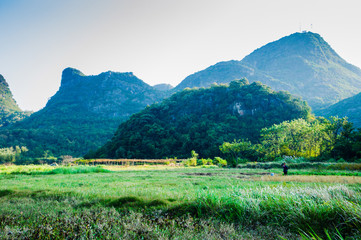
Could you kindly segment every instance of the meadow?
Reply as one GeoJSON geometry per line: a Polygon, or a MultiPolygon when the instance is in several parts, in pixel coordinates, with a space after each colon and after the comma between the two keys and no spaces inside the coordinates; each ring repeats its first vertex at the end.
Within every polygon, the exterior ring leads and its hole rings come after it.
{"type": "Polygon", "coordinates": [[[8,166],[0,165],[0,239],[177,239],[319,239],[361,239],[361,177],[357,175],[358,171],[329,169],[320,172],[316,169],[298,169],[290,170],[290,176],[283,176],[280,168],[261,169],[257,168],[182,167],[178,166],[135,166],[131,167],[109,166],[88,166],[54,167],[46,165],[8,166]]]}

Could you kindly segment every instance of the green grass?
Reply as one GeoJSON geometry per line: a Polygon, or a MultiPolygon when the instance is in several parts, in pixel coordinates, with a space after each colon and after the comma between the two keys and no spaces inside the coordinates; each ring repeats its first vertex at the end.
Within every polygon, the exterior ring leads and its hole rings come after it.
{"type": "Polygon", "coordinates": [[[0,174],[11,174],[34,175],[41,175],[64,174],[72,174],[87,173],[91,173],[110,172],[110,170],[105,169],[100,166],[78,166],[58,167],[54,167],[47,165],[32,165],[22,166],[12,165],[10,166],[4,166],[0,167],[0,174]]]}
{"type": "MultiPolygon", "coordinates": [[[[343,237],[361,237],[361,184],[350,185],[329,183],[273,182],[258,181],[259,177],[242,176],[240,172],[260,174],[260,170],[254,169],[164,168],[160,169],[128,170],[105,172],[79,172],[74,170],[53,174],[9,174],[4,170],[0,176],[0,238],[10,235],[14,238],[55,238],[87,236],[87,238],[162,239],[218,239],[222,238],[235,239],[280,239],[278,235],[288,239],[298,239],[301,231],[308,232],[311,226],[318,236],[325,237],[325,228],[331,236],[336,236],[338,230],[343,237]]],[[[53,171],[45,168],[43,172],[53,171]]]]}

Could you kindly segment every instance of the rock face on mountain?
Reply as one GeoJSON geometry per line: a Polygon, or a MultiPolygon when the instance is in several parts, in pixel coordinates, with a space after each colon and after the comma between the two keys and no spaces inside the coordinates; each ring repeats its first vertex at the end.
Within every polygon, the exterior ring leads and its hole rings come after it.
{"type": "Polygon", "coordinates": [[[17,121],[19,121],[27,117],[32,113],[29,112],[23,112],[18,106],[15,101],[9,88],[9,86],[5,79],[1,74],[0,76],[0,127],[3,127],[8,125],[17,121]]]}
{"type": "Polygon", "coordinates": [[[318,115],[326,117],[334,116],[343,117],[348,117],[348,120],[354,123],[354,127],[361,128],[361,93],[360,93],[354,96],[343,100],[335,104],[328,107],[317,112],[315,113],[318,115]]]}
{"type": "Polygon", "coordinates": [[[120,123],[126,119],[132,114],[139,111],[148,105],[158,101],[164,98],[164,93],[155,89],[136,77],[131,73],[127,73],[105,72],[95,76],[86,76],[78,70],[71,68],[66,68],[62,74],[61,85],[58,91],[48,102],[44,108],[23,121],[8,127],[0,131],[0,147],[19,145],[20,146],[27,146],[30,155],[37,156],[42,156],[44,152],[55,156],[64,155],[81,156],[91,149],[95,149],[104,144],[107,139],[111,137],[120,123]]]}
{"type": "Polygon", "coordinates": [[[85,157],[92,158],[155,158],[176,157],[180,158],[189,157],[191,150],[195,150],[202,157],[213,157],[219,155],[219,146],[225,141],[231,141],[242,138],[257,142],[261,129],[283,121],[298,118],[308,118],[310,111],[307,103],[284,92],[276,92],[259,82],[249,84],[245,78],[241,80],[233,81],[229,85],[215,85],[210,88],[188,89],[174,94],[160,103],[146,108],[139,113],[132,115],[130,119],[120,125],[112,140],[94,153],[90,153],[85,157]]]}
{"type": "Polygon", "coordinates": [[[361,70],[358,68],[348,63],[339,56],[320,35],[310,32],[295,33],[268,44],[256,50],[240,61],[231,61],[218,63],[206,69],[191,75],[184,79],[173,91],[178,91],[187,87],[204,87],[209,86],[213,83],[227,83],[235,79],[246,77],[252,82],[257,81],[261,81],[276,90],[286,90],[293,94],[300,96],[315,110],[321,109],[353,95],[361,91],[361,70]]]}

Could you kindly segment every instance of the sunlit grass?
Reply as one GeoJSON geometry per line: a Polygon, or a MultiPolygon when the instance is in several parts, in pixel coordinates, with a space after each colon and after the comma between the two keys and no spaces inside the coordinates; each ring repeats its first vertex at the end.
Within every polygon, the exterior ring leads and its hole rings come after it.
{"type": "Polygon", "coordinates": [[[14,173],[25,174],[33,172],[37,172],[50,171],[56,168],[57,167],[46,165],[4,165],[0,165],[0,174],[12,174],[14,173]]]}
{"type": "Polygon", "coordinates": [[[146,165],[147,164],[143,165],[102,165],[98,165],[105,169],[107,169],[113,171],[120,171],[139,170],[167,170],[184,168],[183,166],[179,165],[173,165],[175,164],[169,165],[146,165]]]}
{"type": "MultiPolygon", "coordinates": [[[[113,220],[103,218],[104,224],[120,224],[116,234],[130,234],[128,226],[137,226],[139,219],[147,223],[134,230],[146,235],[152,233],[152,237],[170,236],[172,231],[184,237],[184,221],[193,229],[189,236],[199,240],[206,233],[215,238],[221,238],[221,231],[213,228],[220,227],[219,223],[224,223],[223,227],[238,240],[247,232],[251,232],[255,238],[278,239],[277,235],[280,230],[286,239],[296,239],[301,229],[307,232],[310,225],[321,237],[325,233],[324,228],[332,235],[337,227],[341,234],[349,236],[360,234],[361,206],[360,177],[330,176],[305,176],[299,175],[281,176],[281,169],[266,170],[262,169],[186,168],[170,166],[136,166],[127,168],[105,167],[111,172],[94,172],[92,167],[84,166],[83,172],[74,170],[78,167],[59,167],[51,169],[42,168],[36,171],[50,172],[59,169],[57,174],[9,174],[6,170],[0,176],[0,220],[12,229],[23,229],[30,226],[46,233],[42,226],[49,223],[57,229],[54,234],[61,234],[61,225],[67,226],[68,231],[73,231],[73,224],[86,232],[88,220],[96,222],[98,214],[104,214],[113,220]],[[128,213],[135,217],[127,220],[129,225],[125,226],[121,224],[128,213]],[[212,227],[212,231],[205,227],[199,226],[200,222],[212,227]],[[263,233],[268,225],[268,230],[273,236],[263,233]],[[142,232],[141,227],[149,229],[149,232],[142,232]],[[174,225],[168,225],[172,220],[174,225]],[[67,221],[73,222],[72,226],[67,221]],[[275,175],[271,176],[272,171],[275,175]]],[[[104,230],[98,229],[99,225],[90,225],[93,233],[99,230],[98,235],[104,230]]],[[[0,225],[0,232],[4,230],[4,225],[0,225]]],[[[248,240],[253,237],[248,235],[248,240]]]]}
{"type": "Polygon", "coordinates": [[[13,174],[26,175],[40,175],[63,174],[69,174],[90,173],[109,172],[111,171],[103,168],[104,167],[98,166],[64,166],[58,167],[60,166],[38,165],[27,165],[23,166],[11,165],[9,166],[4,166],[0,167],[0,174],[10,174],[15,175],[13,174]]]}
{"type": "Polygon", "coordinates": [[[326,176],[318,175],[290,175],[286,176],[280,175],[276,175],[274,176],[262,176],[258,178],[254,178],[254,180],[266,181],[287,182],[297,182],[328,183],[334,183],[353,184],[361,184],[361,177],[355,176],[340,176],[330,175],[326,176]]]}

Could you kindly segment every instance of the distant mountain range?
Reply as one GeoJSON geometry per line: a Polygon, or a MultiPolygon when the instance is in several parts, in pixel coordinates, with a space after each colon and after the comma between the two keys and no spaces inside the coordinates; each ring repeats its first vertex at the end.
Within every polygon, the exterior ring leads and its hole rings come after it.
{"type": "Polygon", "coordinates": [[[235,79],[239,79],[245,77],[251,82],[256,81],[260,81],[265,84],[276,90],[286,90],[293,94],[300,96],[315,110],[321,109],[348,97],[355,95],[361,91],[361,69],[348,63],[339,56],[320,35],[310,32],[303,33],[295,33],[268,44],[256,50],[240,61],[230,61],[218,63],[208,68],[191,75],[184,79],[173,91],[178,91],[187,87],[205,87],[209,86],[213,83],[227,83],[235,79]]]}
{"type": "Polygon", "coordinates": [[[220,156],[219,146],[225,141],[231,141],[242,138],[257,142],[261,129],[286,120],[309,117],[310,111],[307,103],[296,98],[285,92],[275,92],[267,86],[260,83],[248,84],[247,79],[230,82],[230,86],[214,86],[210,88],[185,90],[175,94],[158,104],[153,105],[132,116],[129,120],[121,124],[111,141],[94,153],[87,154],[87,158],[158,158],[173,157],[188,158],[193,149],[203,158],[220,156]]]}
{"type": "Polygon", "coordinates": [[[4,78],[0,77],[0,147],[17,146],[28,146],[30,156],[39,156],[51,154],[56,156],[65,155],[81,156],[90,150],[94,150],[103,145],[113,134],[121,122],[127,120],[131,115],[140,111],[148,105],[158,102],[185,88],[202,87],[207,87],[215,83],[229,83],[234,80],[246,78],[251,82],[259,81],[275,90],[285,90],[306,100],[317,114],[328,116],[330,115],[349,116],[350,120],[357,122],[358,116],[357,112],[360,98],[355,97],[344,101],[345,105],[336,105],[337,101],[353,96],[361,91],[361,70],[345,61],[317,34],[309,32],[296,33],[261,47],[240,61],[235,60],[218,63],[203,70],[187,77],[175,88],[168,84],[159,84],[152,87],[136,77],[131,73],[118,73],[109,71],[93,76],[86,76],[78,70],[71,68],[65,69],[62,74],[61,85],[57,93],[50,99],[45,107],[27,118],[31,114],[22,112],[15,102],[4,78]]]}
{"type": "Polygon", "coordinates": [[[91,149],[96,149],[107,141],[113,134],[120,123],[125,120],[132,114],[141,110],[152,103],[162,100],[165,96],[164,92],[155,89],[136,77],[131,73],[125,73],[105,72],[95,76],[86,76],[78,70],[72,68],[68,68],[63,71],[62,76],[61,85],[57,93],[51,98],[43,109],[35,113],[25,120],[4,128],[0,128],[0,136],[6,136],[0,139],[0,147],[13,146],[28,146],[30,156],[42,156],[46,151],[46,154],[55,156],[66,155],[81,156],[91,149]]]}
{"type": "Polygon", "coordinates": [[[343,100],[337,103],[319,111],[315,114],[327,117],[333,116],[344,117],[348,117],[348,120],[354,123],[354,127],[361,128],[361,93],[351,97],[343,100]]]}
{"type": "Polygon", "coordinates": [[[21,110],[14,99],[12,94],[9,88],[9,86],[5,79],[1,74],[0,77],[0,127],[6,126],[10,124],[21,120],[31,115],[31,112],[25,112],[21,110]]]}

